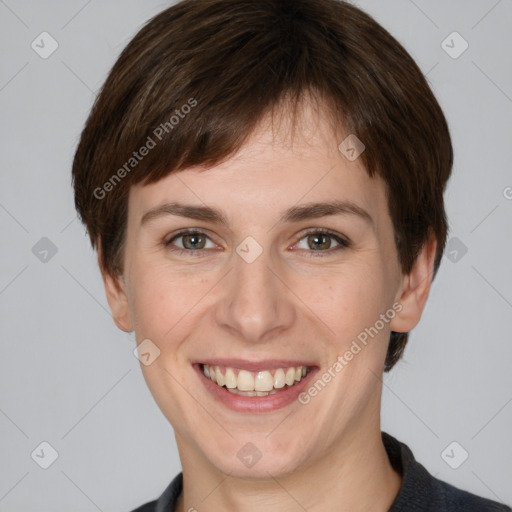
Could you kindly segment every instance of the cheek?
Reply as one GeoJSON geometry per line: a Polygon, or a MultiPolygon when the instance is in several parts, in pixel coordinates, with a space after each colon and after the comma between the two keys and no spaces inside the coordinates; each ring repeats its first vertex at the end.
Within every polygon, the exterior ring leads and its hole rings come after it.
{"type": "Polygon", "coordinates": [[[168,332],[181,321],[204,293],[201,289],[201,284],[191,276],[182,273],[172,272],[166,265],[154,266],[140,264],[132,275],[131,290],[132,299],[131,303],[132,315],[135,321],[135,330],[140,336],[162,341],[168,338],[168,332]]]}
{"type": "Polygon", "coordinates": [[[160,350],[159,356],[149,366],[141,365],[144,378],[153,396],[170,422],[180,430],[184,425],[192,423],[200,412],[189,404],[190,398],[189,394],[182,391],[187,371],[181,346],[198,325],[198,316],[204,303],[200,301],[212,284],[188,273],[174,271],[167,265],[139,264],[136,272],[132,273],[133,315],[136,319],[135,326],[137,340],[150,339],[160,350]]]}
{"type": "Polygon", "coordinates": [[[387,298],[389,294],[382,274],[370,265],[354,265],[342,272],[331,272],[328,277],[309,279],[301,285],[299,295],[308,307],[322,322],[331,334],[335,336],[340,350],[363,330],[375,323],[381,313],[384,313],[389,306],[387,298]]]}

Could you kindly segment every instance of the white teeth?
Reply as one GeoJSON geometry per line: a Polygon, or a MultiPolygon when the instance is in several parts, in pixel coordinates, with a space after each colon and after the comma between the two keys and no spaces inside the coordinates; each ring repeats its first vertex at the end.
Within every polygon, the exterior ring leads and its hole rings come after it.
{"type": "Polygon", "coordinates": [[[226,367],[224,374],[219,366],[211,366],[203,363],[203,371],[204,375],[220,386],[224,386],[233,393],[245,396],[265,396],[273,394],[287,386],[289,387],[302,380],[308,373],[308,367],[302,366],[276,369],[273,376],[270,370],[264,370],[257,372],[252,372],[240,369],[237,376],[235,368],[226,367]]]}
{"type": "Polygon", "coordinates": [[[258,391],[240,391],[237,389],[228,389],[229,392],[242,396],[266,396],[270,395],[275,394],[278,392],[274,389],[268,392],[258,391]]]}
{"type": "Polygon", "coordinates": [[[288,369],[286,373],[285,382],[288,386],[290,386],[294,383],[295,377],[295,368],[292,367],[288,369]]]}
{"type": "Polygon", "coordinates": [[[228,389],[233,389],[237,387],[237,377],[236,377],[233,369],[232,368],[228,368],[226,369],[225,378],[225,384],[228,389]]]}
{"type": "Polygon", "coordinates": [[[224,376],[222,374],[219,367],[217,365],[215,368],[215,377],[216,381],[219,386],[223,386],[225,382],[224,380],[224,376]]]}
{"type": "Polygon", "coordinates": [[[279,368],[275,373],[274,378],[274,387],[277,389],[283,388],[285,385],[285,374],[283,369],[279,368]]]}
{"type": "Polygon", "coordinates": [[[254,388],[257,391],[269,391],[273,389],[274,383],[274,379],[269,371],[259,371],[255,379],[254,388]]]}
{"type": "Polygon", "coordinates": [[[251,373],[245,370],[240,370],[238,375],[237,386],[240,391],[254,391],[254,379],[251,373]]]}

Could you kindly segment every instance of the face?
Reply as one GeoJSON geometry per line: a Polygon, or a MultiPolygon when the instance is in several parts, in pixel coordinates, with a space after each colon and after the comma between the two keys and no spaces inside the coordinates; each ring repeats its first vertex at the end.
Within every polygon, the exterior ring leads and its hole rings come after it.
{"type": "Polygon", "coordinates": [[[151,354],[160,353],[151,364],[140,364],[153,397],[174,428],[182,460],[193,459],[225,473],[256,478],[284,475],[328,460],[378,427],[382,372],[390,330],[408,330],[407,305],[402,303],[408,281],[401,273],[382,179],[369,178],[359,159],[351,162],[338,150],[340,140],[307,108],[292,145],[285,129],[273,134],[263,123],[237,155],[211,169],[189,168],[148,186],[135,186],[130,190],[123,277],[116,286],[107,281],[107,294],[118,326],[127,331],[134,330],[138,343],[148,339],[151,354]],[[171,203],[195,207],[194,219],[170,208],[171,203]],[[202,213],[204,207],[217,211],[226,223],[202,213]],[[338,202],[338,210],[307,206],[338,202]],[[214,380],[204,374],[213,372],[214,380]]]}

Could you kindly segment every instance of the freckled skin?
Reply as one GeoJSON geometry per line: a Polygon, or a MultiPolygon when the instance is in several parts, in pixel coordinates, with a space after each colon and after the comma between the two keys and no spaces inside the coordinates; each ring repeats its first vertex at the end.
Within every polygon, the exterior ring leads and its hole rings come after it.
{"type": "MultiPolygon", "coordinates": [[[[390,330],[407,332],[418,323],[428,294],[435,242],[426,245],[409,277],[401,273],[382,179],[369,178],[359,159],[350,163],[338,150],[339,140],[308,107],[293,144],[280,131],[275,139],[263,123],[236,155],[210,170],[187,169],[148,186],[137,185],[130,190],[124,273],[119,282],[104,275],[107,294],[117,326],[126,331],[134,330],[138,342],[149,337],[162,352],[151,366],[141,366],[147,384],[161,410],[173,426],[183,467],[185,486],[179,510],[200,504],[212,510],[296,510],[296,504],[271,475],[308,510],[365,510],[387,510],[399,488],[400,478],[391,468],[380,438],[380,415],[381,377],[390,330]],[[306,405],[296,402],[282,409],[261,414],[237,413],[214,401],[202,385],[190,362],[202,357],[229,357],[246,359],[293,358],[310,361],[319,367],[319,376],[346,352],[360,331],[371,326],[398,301],[403,309],[306,405]],[[284,209],[309,202],[336,200],[350,200],[371,214],[373,225],[352,214],[307,220],[294,224],[276,224],[284,209]],[[162,216],[142,226],[139,221],[146,210],[170,201],[221,208],[229,220],[228,227],[175,216],[162,216]],[[164,245],[174,233],[183,228],[196,228],[208,235],[208,244],[200,256],[179,253],[164,245]],[[302,233],[311,228],[328,229],[350,240],[350,247],[335,250],[336,242],[322,255],[308,247],[308,237],[302,233]],[[234,250],[249,235],[263,247],[263,253],[249,265],[234,250]],[[262,458],[251,469],[242,464],[236,454],[249,441],[262,452],[262,458]],[[210,493],[228,472],[231,476],[214,493],[210,493]],[[257,492],[259,500],[246,500],[257,492]]],[[[174,242],[183,249],[184,238],[174,242]]]]}

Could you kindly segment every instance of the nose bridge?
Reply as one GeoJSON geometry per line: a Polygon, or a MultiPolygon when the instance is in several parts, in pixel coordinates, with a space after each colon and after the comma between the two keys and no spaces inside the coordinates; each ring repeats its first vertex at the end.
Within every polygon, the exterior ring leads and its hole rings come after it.
{"type": "Polygon", "coordinates": [[[285,285],[275,276],[277,272],[273,269],[270,252],[255,243],[255,240],[246,240],[237,247],[237,252],[233,256],[233,269],[228,275],[229,283],[224,288],[222,299],[222,304],[218,311],[217,318],[219,324],[232,331],[247,342],[255,343],[264,340],[270,331],[281,330],[290,325],[293,320],[293,306],[285,292],[285,285]]]}

